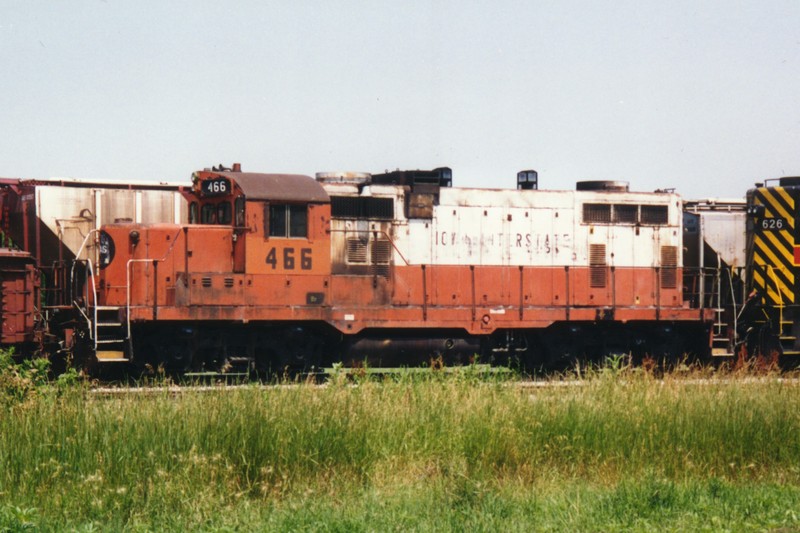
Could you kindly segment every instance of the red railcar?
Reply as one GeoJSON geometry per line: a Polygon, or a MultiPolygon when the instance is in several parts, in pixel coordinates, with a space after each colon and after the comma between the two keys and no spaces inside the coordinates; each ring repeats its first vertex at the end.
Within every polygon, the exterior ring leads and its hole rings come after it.
{"type": "Polygon", "coordinates": [[[40,284],[39,273],[35,266],[33,258],[29,253],[7,248],[0,248],[0,322],[2,326],[0,330],[0,345],[20,347],[24,350],[32,347],[40,340],[41,330],[36,328],[37,320],[36,316],[40,294],[40,284]]]}

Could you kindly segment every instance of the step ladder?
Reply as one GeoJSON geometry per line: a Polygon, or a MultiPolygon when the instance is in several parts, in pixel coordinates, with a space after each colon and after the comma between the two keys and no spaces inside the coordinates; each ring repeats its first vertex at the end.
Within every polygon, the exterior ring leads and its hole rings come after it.
{"type": "MultiPolygon", "coordinates": [[[[124,363],[129,361],[130,347],[129,325],[123,322],[123,307],[97,305],[98,295],[95,278],[93,262],[90,258],[84,264],[86,279],[83,301],[96,303],[86,305],[73,299],[73,304],[82,317],[86,320],[91,341],[93,342],[95,355],[98,362],[109,363],[119,362],[124,363]]],[[[99,229],[92,229],[86,234],[82,243],[74,257],[80,258],[84,252],[97,237],[99,229]]],[[[70,272],[70,285],[76,279],[76,267],[83,262],[76,259],[73,263],[70,272]]]]}
{"type": "Polygon", "coordinates": [[[791,320],[785,320],[783,315],[780,320],[780,327],[779,338],[783,355],[800,355],[800,351],[795,348],[797,337],[793,334],[792,330],[794,322],[791,320]]]}
{"type": "Polygon", "coordinates": [[[712,350],[711,348],[712,357],[732,357],[733,355],[731,338],[729,337],[730,325],[723,319],[724,309],[720,308],[715,308],[712,341],[712,350]]]}
{"type": "Polygon", "coordinates": [[[127,325],[121,321],[122,308],[117,306],[95,306],[94,311],[94,326],[93,336],[95,344],[95,351],[98,362],[128,362],[129,360],[126,355],[128,352],[129,338],[127,334],[127,325]]]}

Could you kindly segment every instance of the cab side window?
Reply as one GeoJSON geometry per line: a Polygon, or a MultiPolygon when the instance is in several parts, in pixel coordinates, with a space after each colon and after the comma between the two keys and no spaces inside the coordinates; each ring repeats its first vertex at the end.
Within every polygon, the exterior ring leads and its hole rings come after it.
{"type": "Polygon", "coordinates": [[[307,208],[304,204],[299,206],[294,205],[288,206],[289,234],[290,237],[294,237],[307,238],[308,231],[307,216],[307,208]]]}
{"type": "Polygon", "coordinates": [[[240,227],[245,226],[245,198],[242,196],[238,196],[235,201],[235,226],[240,227]]]}
{"type": "Polygon", "coordinates": [[[307,238],[308,232],[307,205],[268,204],[265,208],[265,220],[268,220],[268,228],[264,233],[270,237],[287,238],[307,238]]]}

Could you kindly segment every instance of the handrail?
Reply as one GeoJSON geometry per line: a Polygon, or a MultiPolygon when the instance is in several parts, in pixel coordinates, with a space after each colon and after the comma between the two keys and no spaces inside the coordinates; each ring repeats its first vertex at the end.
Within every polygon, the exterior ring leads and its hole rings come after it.
{"type": "MultiPolygon", "coordinates": [[[[88,232],[83,241],[81,245],[75,255],[76,261],[73,263],[70,274],[70,287],[74,286],[74,279],[75,265],[78,259],[83,252],[90,237],[95,233],[100,230],[93,229],[88,232]]],[[[91,260],[88,261],[91,263],[91,260]]]]}
{"type": "Polygon", "coordinates": [[[733,320],[734,324],[733,335],[734,346],[738,339],[738,322],[736,300],[735,291],[733,281],[733,271],[734,267],[730,267],[730,271],[728,273],[729,279],[729,283],[731,294],[731,303],[733,311],[733,320]]]}
{"type": "MultiPolygon", "coordinates": [[[[126,265],[126,326],[127,338],[131,339],[131,321],[130,317],[131,299],[131,265],[134,263],[154,263],[158,260],[152,259],[129,259],[126,265]]],[[[154,294],[154,299],[158,296],[154,294]]]]}
{"type": "MultiPolygon", "coordinates": [[[[91,285],[93,301],[93,317],[91,318],[82,311],[76,301],[73,298],[73,304],[86,319],[90,337],[93,341],[95,353],[97,350],[97,295],[93,267],[93,260],[87,259],[87,270],[88,272],[87,281],[90,281],[91,285]]],[[[79,259],[91,236],[99,230],[91,229],[87,234],[75,256],[76,260],[73,264],[70,273],[70,291],[74,286],[75,267],[79,259]]],[[[88,305],[88,301],[84,303],[88,305]]]]}
{"type": "MultiPolygon", "coordinates": [[[[91,318],[81,309],[77,302],[73,299],[73,304],[79,311],[82,316],[86,319],[90,337],[93,341],[95,353],[97,349],[98,298],[93,265],[93,260],[87,259],[87,278],[91,288],[93,312],[91,318]]],[[[126,315],[127,339],[131,338],[130,304],[131,284],[131,264],[137,262],[163,262],[171,253],[182,231],[178,230],[175,235],[170,246],[165,253],[164,257],[160,259],[130,259],[126,265],[126,315]]],[[[82,254],[92,236],[101,230],[93,229],[88,232],[83,241],[75,256],[77,259],[82,254]]],[[[74,286],[76,260],[73,264],[70,273],[70,287],[74,286]]],[[[155,294],[153,298],[158,298],[155,294]]],[[[89,302],[84,302],[88,306],[89,302]]]]}
{"type": "Polygon", "coordinates": [[[369,229],[369,230],[340,229],[331,229],[328,233],[371,233],[380,234],[386,237],[386,240],[388,240],[393,248],[404,262],[406,266],[410,266],[411,264],[405,257],[389,234],[382,230],[369,229]]]}
{"type": "Polygon", "coordinates": [[[767,265],[768,270],[773,281],[775,285],[775,291],[778,297],[779,303],[778,307],[779,311],[779,323],[778,327],[779,335],[782,335],[783,321],[783,312],[784,306],[782,294],[777,276],[775,272],[775,267],[772,265],[767,265]]]}
{"type": "MultiPolygon", "coordinates": [[[[126,324],[127,338],[131,340],[131,320],[130,316],[131,302],[131,286],[132,264],[137,263],[151,263],[164,262],[171,253],[178,239],[183,233],[182,228],[176,232],[171,244],[161,259],[129,259],[126,265],[126,324]]],[[[157,294],[154,292],[153,297],[155,302],[157,302],[157,294]]],[[[188,272],[186,274],[188,277],[188,272]]]]}

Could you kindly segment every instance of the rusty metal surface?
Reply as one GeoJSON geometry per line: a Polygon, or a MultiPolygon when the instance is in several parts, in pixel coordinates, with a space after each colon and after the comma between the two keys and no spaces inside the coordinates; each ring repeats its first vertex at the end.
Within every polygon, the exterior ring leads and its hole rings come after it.
{"type": "MultiPolygon", "coordinates": [[[[676,264],[681,265],[681,203],[678,195],[667,193],[520,190],[442,189],[438,205],[431,205],[432,219],[405,218],[405,203],[410,201],[402,186],[370,186],[363,189],[360,195],[393,196],[395,200],[395,219],[391,235],[395,263],[450,265],[515,266],[589,266],[591,244],[606,244],[604,265],[610,267],[653,267],[660,265],[663,246],[675,247],[677,251],[676,264]],[[591,223],[583,220],[583,206],[586,202],[629,207],[635,210],[641,207],[658,207],[666,210],[667,220],[662,224],[634,223],[591,223]]],[[[343,250],[346,246],[344,221],[332,220],[332,250],[343,250]]],[[[339,189],[328,184],[327,189],[333,193],[339,189]]],[[[367,231],[378,230],[372,222],[367,231]]]]}
{"type": "MultiPolygon", "coordinates": [[[[58,249],[59,245],[63,245],[65,258],[76,255],[88,231],[117,222],[144,223],[187,223],[188,213],[186,202],[176,190],[149,190],[92,188],[44,185],[35,188],[35,209],[42,227],[41,237],[44,243],[42,262],[47,264],[58,259],[58,255],[51,257],[58,249]]],[[[82,255],[82,259],[94,258],[96,252],[92,241],[82,255]]]]}
{"type": "MultiPolygon", "coordinates": [[[[684,234],[685,246],[689,245],[690,238],[695,235],[699,236],[719,257],[726,265],[733,267],[744,267],[746,263],[746,202],[742,199],[731,200],[723,199],[709,199],[709,200],[686,202],[686,210],[684,234]],[[688,220],[692,224],[686,224],[688,220]]],[[[715,262],[704,266],[715,268],[719,265],[715,262]]],[[[692,250],[694,257],[698,254],[697,250],[692,250]]],[[[695,243],[695,247],[700,246],[695,243]]]]}
{"type": "Polygon", "coordinates": [[[39,294],[39,279],[34,268],[32,258],[29,253],[0,248],[0,297],[2,301],[0,308],[0,344],[15,344],[33,341],[34,333],[34,310],[39,294]]]}
{"type": "Polygon", "coordinates": [[[40,178],[30,179],[26,178],[16,179],[0,179],[0,184],[13,184],[21,186],[56,186],[72,188],[91,188],[114,189],[145,190],[165,190],[176,191],[186,187],[186,182],[177,183],[158,181],[134,180],[129,181],[107,180],[89,180],[77,178],[65,177],[56,177],[52,178],[40,178]]]}
{"type": "Polygon", "coordinates": [[[285,202],[329,203],[329,197],[323,186],[310,176],[295,174],[272,174],[233,172],[214,172],[209,175],[226,177],[239,186],[249,200],[265,200],[285,202]]]}

